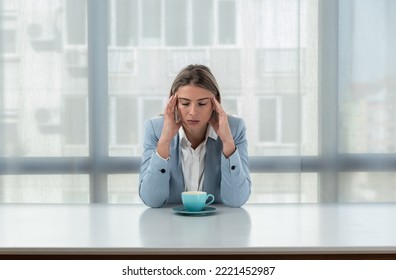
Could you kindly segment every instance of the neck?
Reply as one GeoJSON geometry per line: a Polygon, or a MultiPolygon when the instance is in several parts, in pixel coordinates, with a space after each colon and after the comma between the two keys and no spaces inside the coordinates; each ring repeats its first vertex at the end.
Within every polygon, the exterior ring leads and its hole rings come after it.
{"type": "Polygon", "coordinates": [[[207,126],[205,126],[205,128],[199,131],[186,130],[188,129],[184,128],[184,129],[187,139],[189,140],[193,149],[195,149],[204,141],[206,136],[207,126]]]}

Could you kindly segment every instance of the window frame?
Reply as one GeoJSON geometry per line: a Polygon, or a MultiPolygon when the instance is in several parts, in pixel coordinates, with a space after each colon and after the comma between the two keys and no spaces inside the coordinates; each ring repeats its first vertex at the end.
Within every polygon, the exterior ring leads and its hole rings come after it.
{"type": "MultiPolygon", "coordinates": [[[[2,45],[0,46],[1,50],[1,54],[0,59],[5,61],[9,61],[18,60],[20,57],[20,51],[18,35],[18,30],[19,28],[17,23],[18,21],[18,16],[16,12],[14,11],[8,11],[2,12],[1,7],[0,9],[0,13],[1,21],[0,25],[1,31],[8,31],[14,34],[14,41],[13,39],[14,49],[11,51],[7,51],[7,53],[2,45]]],[[[2,38],[0,37],[0,39],[4,39],[2,38]]]]}
{"type": "MultiPolygon", "coordinates": [[[[337,185],[339,172],[358,172],[362,171],[373,172],[396,171],[396,154],[344,154],[338,152],[338,115],[333,113],[338,111],[338,90],[338,61],[326,54],[331,53],[336,56],[338,52],[338,1],[319,1],[319,118],[319,152],[317,156],[251,156],[249,160],[251,173],[288,173],[313,172],[319,174],[319,195],[318,202],[338,202],[338,196],[337,185]]],[[[108,60],[107,27],[107,1],[88,0],[88,40],[88,72],[89,94],[88,100],[89,146],[89,157],[37,157],[33,158],[15,157],[0,157],[0,174],[4,175],[11,174],[88,174],[90,178],[90,203],[108,203],[108,184],[107,175],[116,174],[139,173],[141,157],[111,157],[108,153],[109,148],[108,137],[109,126],[108,119],[108,60]]]]}

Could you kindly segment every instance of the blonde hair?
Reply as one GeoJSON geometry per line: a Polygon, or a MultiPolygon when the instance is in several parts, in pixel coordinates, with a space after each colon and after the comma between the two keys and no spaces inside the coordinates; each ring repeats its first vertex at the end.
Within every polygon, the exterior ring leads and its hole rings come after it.
{"type": "Polygon", "coordinates": [[[189,65],[180,71],[180,72],[176,77],[172,85],[169,96],[170,97],[176,93],[179,88],[183,86],[190,85],[197,86],[205,89],[213,93],[218,102],[221,103],[221,98],[219,88],[216,80],[210,69],[206,65],[192,64],[194,65],[189,65]]]}

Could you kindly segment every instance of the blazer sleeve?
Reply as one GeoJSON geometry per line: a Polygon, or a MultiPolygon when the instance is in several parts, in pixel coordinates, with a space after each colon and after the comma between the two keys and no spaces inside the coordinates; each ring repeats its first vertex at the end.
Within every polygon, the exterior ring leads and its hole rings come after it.
{"type": "Polygon", "coordinates": [[[167,203],[169,196],[169,184],[170,180],[169,163],[168,161],[160,157],[156,152],[157,144],[160,136],[159,133],[163,130],[160,126],[164,124],[162,121],[159,125],[159,121],[149,120],[145,123],[145,129],[143,147],[142,164],[141,162],[139,181],[139,196],[146,205],[150,207],[160,207],[167,203]]]}
{"type": "Polygon", "coordinates": [[[248,151],[245,122],[239,118],[231,117],[229,120],[231,129],[236,147],[236,151],[228,158],[221,154],[221,186],[220,193],[222,201],[225,205],[232,207],[239,207],[246,203],[250,196],[251,192],[251,181],[248,163],[248,151]]]}

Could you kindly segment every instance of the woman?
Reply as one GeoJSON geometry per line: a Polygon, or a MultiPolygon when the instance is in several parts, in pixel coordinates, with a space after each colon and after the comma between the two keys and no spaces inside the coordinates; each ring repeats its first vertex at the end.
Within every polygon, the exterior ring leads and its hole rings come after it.
{"type": "Polygon", "coordinates": [[[140,173],[139,195],[144,203],[151,207],[160,207],[168,203],[181,203],[181,192],[188,190],[198,190],[213,194],[217,201],[231,207],[241,207],[248,199],[251,192],[251,182],[248,167],[246,128],[242,119],[227,115],[220,104],[221,98],[217,83],[209,68],[203,65],[189,65],[180,72],[175,79],[171,88],[169,100],[162,116],[147,121],[145,125],[144,148],[140,173]]]}

